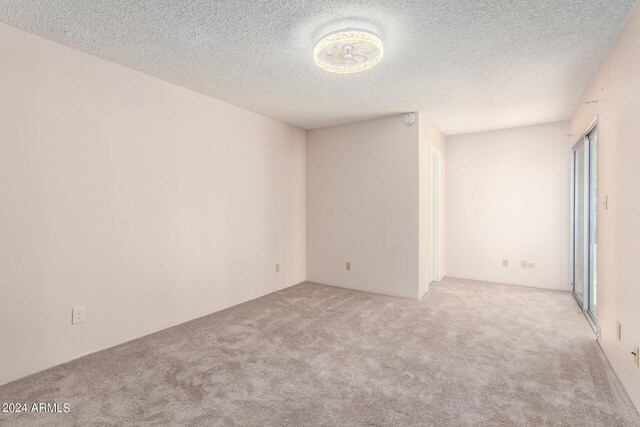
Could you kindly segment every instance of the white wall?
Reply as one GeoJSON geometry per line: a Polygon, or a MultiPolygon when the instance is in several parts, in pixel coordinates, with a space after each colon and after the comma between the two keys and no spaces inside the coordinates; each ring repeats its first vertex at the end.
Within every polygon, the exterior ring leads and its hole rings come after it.
{"type": "Polygon", "coordinates": [[[428,290],[428,285],[430,281],[429,262],[430,251],[429,244],[430,225],[429,190],[431,174],[429,170],[429,148],[440,155],[440,189],[441,193],[440,208],[440,267],[438,280],[446,275],[445,250],[445,177],[445,136],[429,121],[424,113],[420,113],[418,118],[419,130],[419,297],[423,296],[428,290]]]}
{"type": "Polygon", "coordinates": [[[640,345],[640,275],[637,268],[640,255],[640,107],[638,95],[640,91],[640,6],[636,5],[571,121],[571,132],[573,136],[568,146],[572,145],[595,117],[599,116],[599,154],[598,197],[601,203],[608,195],[608,211],[599,203],[598,220],[598,240],[597,283],[598,323],[601,328],[601,346],[636,407],[640,409],[640,368],[634,365],[631,353],[634,346],[640,345]],[[622,338],[619,342],[616,337],[616,321],[622,324],[622,338]],[[596,103],[584,104],[588,101],[599,101],[596,103]]]}
{"type": "Polygon", "coordinates": [[[93,351],[99,350],[306,280],[305,132],[284,124],[0,24],[0,384],[93,351]],[[70,324],[72,306],[87,305],[88,322],[74,326],[70,324]],[[275,275],[274,264],[281,263],[282,272],[275,275]]]}
{"type": "Polygon", "coordinates": [[[570,289],[569,265],[570,153],[568,146],[569,122],[557,123],[448,137],[446,141],[447,168],[446,173],[446,262],[448,276],[566,290],[570,289]],[[521,269],[521,259],[536,265],[533,269],[521,269]],[[502,267],[501,259],[509,259],[509,268],[502,267]]]}
{"type": "Polygon", "coordinates": [[[406,126],[401,115],[386,118],[309,131],[307,138],[307,228],[308,277],[310,281],[383,294],[413,298],[418,298],[419,189],[418,124],[406,126]],[[352,271],[345,270],[345,261],[352,262],[352,271]]]}

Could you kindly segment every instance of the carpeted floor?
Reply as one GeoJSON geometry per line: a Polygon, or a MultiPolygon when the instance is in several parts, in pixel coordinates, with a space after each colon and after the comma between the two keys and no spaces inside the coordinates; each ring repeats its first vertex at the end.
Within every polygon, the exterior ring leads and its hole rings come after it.
{"type": "Polygon", "coordinates": [[[363,425],[411,426],[504,425],[640,426],[640,418],[601,352],[588,325],[569,293],[450,279],[434,287],[422,301],[407,300],[306,283],[258,299],[68,363],[0,387],[0,402],[69,402],[72,410],[67,414],[0,414],[0,425],[113,425],[330,426],[363,425]]]}

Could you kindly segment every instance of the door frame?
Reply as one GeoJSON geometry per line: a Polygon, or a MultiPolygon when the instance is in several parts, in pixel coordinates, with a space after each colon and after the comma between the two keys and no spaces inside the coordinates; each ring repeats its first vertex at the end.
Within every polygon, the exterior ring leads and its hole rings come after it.
{"type": "Polygon", "coordinates": [[[441,153],[429,145],[428,154],[428,213],[429,217],[428,224],[428,230],[429,282],[441,281],[441,265],[442,255],[441,251],[442,221],[442,197],[441,162],[441,153]]]}
{"type": "MultiPolygon", "coordinates": [[[[589,145],[585,146],[584,155],[584,162],[587,167],[584,170],[584,177],[585,193],[583,210],[587,215],[583,227],[584,227],[583,234],[585,238],[583,242],[583,275],[585,282],[585,288],[583,292],[582,302],[575,293],[576,281],[576,249],[575,245],[576,231],[577,224],[575,220],[576,200],[576,151],[588,142],[588,136],[595,128],[599,137],[599,116],[596,115],[575,143],[571,148],[571,198],[570,221],[570,247],[571,291],[588,321],[596,332],[598,328],[597,324],[597,320],[589,309],[590,287],[590,250],[590,220],[591,216],[590,201],[590,188],[591,184],[590,179],[590,160],[591,151],[589,145]]],[[[595,261],[597,264],[597,257],[595,261]]],[[[597,294],[597,287],[595,291],[597,294]]]]}

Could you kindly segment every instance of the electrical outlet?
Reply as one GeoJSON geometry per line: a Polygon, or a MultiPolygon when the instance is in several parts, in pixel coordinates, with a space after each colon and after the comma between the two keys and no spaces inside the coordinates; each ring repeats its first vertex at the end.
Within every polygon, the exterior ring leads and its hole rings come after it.
{"type": "Polygon", "coordinates": [[[275,264],[275,272],[278,273],[280,272],[280,264],[275,264]]]}
{"type": "Polygon", "coordinates": [[[528,268],[532,269],[533,268],[535,267],[534,263],[528,263],[528,268]]]}
{"type": "Polygon", "coordinates": [[[638,367],[640,367],[640,349],[637,345],[632,352],[632,354],[634,357],[634,364],[638,367]]]}
{"type": "Polygon", "coordinates": [[[525,269],[528,268],[528,262],[526,260],[522,260],[521,263],[521,268],[525,269]]]}
{"type": "Polygon", "coordinates": [[[350,271],[351,269],[351,262],[347,261],[345,267],[347,271],[350,271]]]}
{"type": "Polygon", "coordinates": [[[80,307],[76,307],[72,308],[72,324],[74,324],[81,323],[86,321],[86,306],[78,306],[80,307]]]}
{"type": "Polygon", "coordinates": [[[618,322],[616,322],[616,336],[619,342],[620,340],[621,342],[621,324],[618,320],[618,322]]]}
{"type": "Polygon", "coordinates": [[[507,267],[509,266],[509,262],[508,259],[503,259],[502,262],[502,267],[507,267]]]}

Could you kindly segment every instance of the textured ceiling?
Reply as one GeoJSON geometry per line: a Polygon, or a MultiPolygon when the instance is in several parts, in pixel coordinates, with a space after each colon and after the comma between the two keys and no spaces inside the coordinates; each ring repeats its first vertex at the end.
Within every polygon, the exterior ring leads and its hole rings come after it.
{"type": "Polygon", "coordinates": [[[325,126],[410,111],[423,111],[446,135],[562,120],[569,118],[629,12],[635,0],[464,0],[405,1],[233,0],[219,1],[205,0],[0,0],[0,21],[72,47],[306,129],[325,126]],[[347,27],[363,28],[378,33],[385,43],[385,58],[376,68],[354,75],[332,75],[315,67],[312,56],[314,44],[323,34],[347,27]]]}

